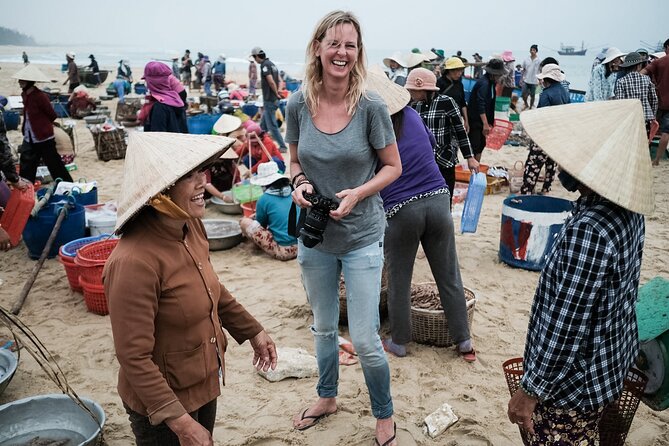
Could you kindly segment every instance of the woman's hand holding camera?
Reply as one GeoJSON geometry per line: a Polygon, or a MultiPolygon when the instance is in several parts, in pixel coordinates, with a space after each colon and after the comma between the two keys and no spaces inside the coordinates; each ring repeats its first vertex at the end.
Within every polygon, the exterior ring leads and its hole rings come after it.
{"type": "Polygon", "coordinates": [[[314,188],[306,177],[303,173],[298,173],[293,179],[292,184],[294,189],[291,195],[293,200],[295,204],[302,208],[311,207],[312,205],[309,201],[304,198],[303,193],[306,192],[310,194],[314,194],[314,188]]]}
{"type": "Polygon", "coordinates": [[[336,195],[337,198],[341,199],[339,206],[336,210],[330,212],[330,217],[335,220],[340,220],[348,215],[351,211],[358,203],[362,198],[358,189],[346,189],[339,192],[336,195]]]}

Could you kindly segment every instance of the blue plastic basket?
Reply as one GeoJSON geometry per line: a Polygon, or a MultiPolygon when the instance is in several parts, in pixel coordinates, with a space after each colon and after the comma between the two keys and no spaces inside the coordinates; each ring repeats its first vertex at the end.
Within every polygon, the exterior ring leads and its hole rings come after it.
{"type": "Polygon", "coordinates": [[[136,94],[146,94],[147,90],[147,89],[146,85],[142,84],[135,84],[134,86],[134,90],[136,94]]]}
{"type": "Polygon", "coordinates": [[[91,243],[112,238],[113,238],[112,234],[100,234],[100,235],[88,237],[77,239],[67,243],[61,247],[61,254],[68,257],[75,257],[77,250],[91,243]]]}
{"type": "Polygon", "coordinates": [[[286,82],[286,89],[289,91],[294,92],[298,90],[300,88],[302,81],[298,80],[294,80],[296,81],[290,81],[286,82]]]}
{"type": "Polygon", "coordinates": [[[480,172],[470,176],[469,186],[461,219],[461,232],[475,233],[477,228],[478,223],[482,206],[483,198],[485,194],[487,183],[486,174],[480,172]]]}
{"type": "Polygon", "coordinates": [[[57,102],[52,102],[52,105],[57,116],[62,118],[65,117],[69,117],[69,112],[67,108],[67,103],[57,102]]]}

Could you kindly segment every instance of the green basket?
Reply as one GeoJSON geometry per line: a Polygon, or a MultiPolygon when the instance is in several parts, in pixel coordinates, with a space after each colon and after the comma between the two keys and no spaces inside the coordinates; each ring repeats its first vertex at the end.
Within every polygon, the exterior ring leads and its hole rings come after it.
{"type": "Polygon", "coordinates": [[[232,187],[232,193],[233,197],[237,202],[241,203],[245,203],[249,202],[256,201],[262,196],[263,190],[261,186],[249,184],[237,184],[232,187]]]}

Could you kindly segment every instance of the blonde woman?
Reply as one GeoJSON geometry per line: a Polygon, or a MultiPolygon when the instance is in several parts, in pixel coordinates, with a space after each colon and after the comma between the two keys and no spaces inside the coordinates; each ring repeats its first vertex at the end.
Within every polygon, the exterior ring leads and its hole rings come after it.
{"type": "Polygon", "coordinates": [[[390,446],[396,444],[388,362],[378,333],[379,317],[378,311],[381,273],[383,262],[384,214],[379,191],[401,175],[401,163],[387,107],[378,95],[365,91],[365,55],[359,22],[350,12],[336,11],[325,16],[317,25],[307,48],[306,73],[302,89],[291,97],[288,105],[286,138],[290,151],[294,203],[304,208],[313,207],[303,193],[317,193],[335,201],[336,210],[326,211],[326,224],[323,234],[314,233],[308,215],[298,243],[298,259],[308,300],[314,316],[313,332],[319,369],[318,400],[295,416],[294,427],[299,430],[307,429],[337,410],[338,352],[339,277],[342,270],[346,281],[348,318],[351,337],[358,354],[370,396],[373,416],[377,419],[375,433],[376,444],[390,446]]]}

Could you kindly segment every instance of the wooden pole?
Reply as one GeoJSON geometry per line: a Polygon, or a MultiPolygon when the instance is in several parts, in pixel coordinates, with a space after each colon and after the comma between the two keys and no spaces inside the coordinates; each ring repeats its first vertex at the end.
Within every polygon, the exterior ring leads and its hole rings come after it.
{"type": "Polygon", "coordinates": [[[35,280],[45,261],[59,231],[64,219],[67,214],[67,209],[71,206],[67,203],[60,211],[54,226],[39,259],[33,268],[17,300],[11,310],[11,314],[18,315],[33,285],[35,280]]]}

